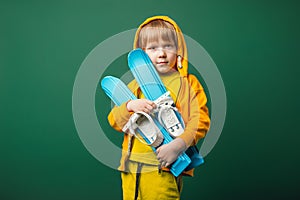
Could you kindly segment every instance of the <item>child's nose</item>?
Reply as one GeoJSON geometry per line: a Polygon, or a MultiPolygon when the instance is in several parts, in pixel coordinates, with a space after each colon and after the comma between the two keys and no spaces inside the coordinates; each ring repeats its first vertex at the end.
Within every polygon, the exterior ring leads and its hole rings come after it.
{"type": "Polygon", "coordinates": [[[166,52],[165,49],[161,48],[159,48],[158,51],[158,55],[159,57],[166,56],[166,52]]]}

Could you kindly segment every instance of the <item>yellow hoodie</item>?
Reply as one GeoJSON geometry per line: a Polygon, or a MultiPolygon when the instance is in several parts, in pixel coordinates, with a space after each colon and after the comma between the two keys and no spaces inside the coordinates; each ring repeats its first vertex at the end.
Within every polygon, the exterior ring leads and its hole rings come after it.
{"type": "MultiPolygon", "coordinates": [[[[197,144],[198,141],[205,136],[209,128],[210,123],[210,119],[208,114],[208,110],[206,106],[207,99],[202,86],[194,75],[188,74],[188,61],[186,44],[182,33],[179,27],[173,20],[166,16],[156,16],[147,19],[141,24],[136,33],[133,48],[137,48],[137,43],[139,32],[143,26],[154,20],[161,19],[170,23],[173,25],[177,33],[178,43],[178,54],[183,58],[181,63],[182,67],[177,66],[180,76],[180,87],[177,96],[171,96],[176,100],[175,104],[181,114],[185,124],[185,130],[183,134],[178,137],[183,139],[188,147],[197,144]]],[[[125,103],[118,107],[114,107],[108,116],[108,120],[111,126],[116,130],[121,132],[123,126],[126,124],[132,113],[127,110],[125,103]]],[[[128,143],[133,141],[129,135],[125,134],[122,146],[122,155],[119,170],[126,171],[126,162],[129,158],[128,149],[128,143]]],[[[134,79],[128,86],[131,91],[139,98],[143,97],[143,96],[137,82],[134,79]]],[[[193,174],[193,169],[183,173],[192,176],[193,174]]],[[[162,169],[168,170],[166,167],[162,169]]]]}

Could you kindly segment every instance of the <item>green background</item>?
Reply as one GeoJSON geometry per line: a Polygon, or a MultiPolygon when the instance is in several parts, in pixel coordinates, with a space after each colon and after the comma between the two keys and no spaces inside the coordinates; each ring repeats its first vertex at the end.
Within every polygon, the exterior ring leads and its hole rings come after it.
{"type": "MultiPolygon", "coordinates": [[[[146,17],[159,14],[168,15],[178,22],[184,33],[190,36],[202,45],[215,61],[222,76],[226,88],[227,98],[227,116],[221,137],[214,149],[206,158],[205,164],[195,170],[195,178],[185,178],[182,199],[299,199],[300,164],[299,157],[299,129],[300,93],[298,77],[299,71],[299,34],[299,3],[290,0],[282,1],[240,1],[236,0],[220,1],[161,0],[157,1],[128,0],[80,1],[15,1],[1,0],[0,5],[0,103],[0,121],[1,125],[0,152],[0,200],[27,199],[81,199],[121,199],[121,187],[119,172],[102,164],[87,151],[76,132],[72,114],[72,91],[76,74],[81,64],[90,51],[101,42],[114,34],[137,27],[146,17]]],[[[95,96],[97,113],[101,124],[105,126],[108,107],[102,106],[109,101],[99,88],[95,96]]],[[[121,68],[112,71],[116,76],[126,64],[126,56],[122,56],[113,63],[111,68],[121,68]]],[[[121,145],[121,134],[108,135],[114,143],[121,145]]]]}

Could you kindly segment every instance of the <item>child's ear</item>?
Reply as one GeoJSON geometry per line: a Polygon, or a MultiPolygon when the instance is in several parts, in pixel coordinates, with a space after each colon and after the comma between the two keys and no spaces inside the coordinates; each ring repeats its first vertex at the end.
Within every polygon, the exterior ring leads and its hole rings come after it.
{"type": "Polygon", "coordinates": [[[177,57],[177,67],[181,69],[182,67],[182,58],[179,54],[177,57]]]}

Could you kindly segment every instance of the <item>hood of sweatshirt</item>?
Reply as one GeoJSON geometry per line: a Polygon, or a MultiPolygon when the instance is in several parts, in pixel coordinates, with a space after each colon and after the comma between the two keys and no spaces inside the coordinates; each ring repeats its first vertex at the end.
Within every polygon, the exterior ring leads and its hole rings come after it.
{"type": "Polygon", "coordinates": [[[135,49],[137,48],[137,44],[139,33],[142,27],[144,27],[144,26],[152,21],[160,19],[165,21],[168,22],[173,25],[177,34],[177,40],[178,46],[177,55],[180,56],[181,56],[181,66],[177,64],[177,70],[179,71],[180,75],[184,77],[187,76],[188,72],[188,59],[186,43],[185,42],[184,37],[181,30],[174,20],[173,20],[167,16],[155,16],[147,19],[140,25],[136,32],[134,41],[133,48],[135,49]]]}

